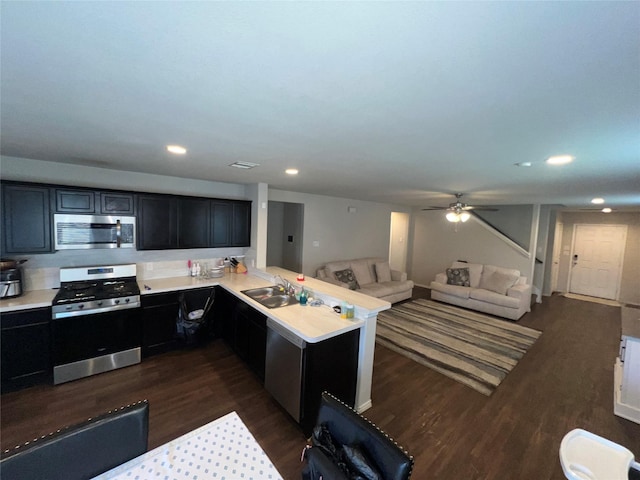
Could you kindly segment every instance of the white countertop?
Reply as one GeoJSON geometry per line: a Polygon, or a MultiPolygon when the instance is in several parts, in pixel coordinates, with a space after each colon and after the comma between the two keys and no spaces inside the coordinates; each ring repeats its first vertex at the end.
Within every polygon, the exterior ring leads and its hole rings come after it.
{"type": "MultiPolygon", "coordinates": [[[[293,305],[272,309],[265,307],[240,292],[244,290],[272,285],[272,281],[250,273],[242,274],[230,273],[221,278],[211,279],[203,279],[184,276],[167,278],[138,280],[142,295],[154,294],[219,285],[309,343],[315,343],[361,327],[365,322],[361,318],[343,319],[328,306],[309,306],[293,305]]],[[[296,282],[296,273],[275,267],[269,267],[264,271],[269,275],[280,275],[291,282],[336,299],[343,300],[356,306],[356,313],[363,312],[374,315],[378,312],[390,308],[391,303],[315,279],[308,278],[301,282],[296,282]]],[[[57,289],[26,291],[22,296],[12,299],[0,300],[0,313],[50,306],[57,289]]]]}
{"type": "Polygon", "coordinates": [[[45,307],[50,307],[53,299],[59,290],[55,289],[26,291],[19,297],[0,300],[0,313],[7,313],[13,311],[25,310],[29,309],[45,307]]]}

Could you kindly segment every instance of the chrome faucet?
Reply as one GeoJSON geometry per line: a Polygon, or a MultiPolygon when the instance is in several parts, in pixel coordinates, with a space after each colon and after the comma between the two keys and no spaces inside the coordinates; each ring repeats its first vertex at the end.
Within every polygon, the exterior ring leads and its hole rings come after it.
{"type": "Polygon", "coordinates": [[[278,274],[274,276],[274,282],[275,280],[277,285],[282,286],[286,294],[291,295],[295,295],[295,289],[293,285],[287,280],[278,274]]]}

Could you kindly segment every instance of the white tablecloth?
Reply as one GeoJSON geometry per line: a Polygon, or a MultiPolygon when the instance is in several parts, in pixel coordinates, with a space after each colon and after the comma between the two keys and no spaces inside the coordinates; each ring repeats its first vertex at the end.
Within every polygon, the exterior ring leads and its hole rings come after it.
{"type": "Polygon", "coordinates": [[[265,453],[236,413],[232,412],[115,468],[97,477],[93,480],[149,480],[153,479],[164,480],[206,480],[210,479],[223,480],[254,480],[283,479],[265,453]]]}

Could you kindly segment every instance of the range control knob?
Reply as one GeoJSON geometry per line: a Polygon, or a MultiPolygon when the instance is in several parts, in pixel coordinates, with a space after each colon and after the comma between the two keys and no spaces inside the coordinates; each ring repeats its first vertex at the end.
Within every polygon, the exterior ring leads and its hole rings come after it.
{"type": "Polygon", "coordinates": [[[115,304],[119,304],[120,302],[119,298],[118,300],[117,298],[114,302],[115,304]]]}
{"type": "Polygon", "coordinates": [[[103,302],[104,301],[99,300],[101,301],[98,301],[96,302],[97,306],[102,306],[103,302]]]}
{"type": "Polygon", "coordinates": [[[125,301],[125,303],[129,303],[130,302],[130,298],[126,298],[125,301]]]}
{"type": "Polygon", "coordinates": [[[84,304],[79,304],[78,307],[79,309],[83,309],[85,306],[84,304]]]}

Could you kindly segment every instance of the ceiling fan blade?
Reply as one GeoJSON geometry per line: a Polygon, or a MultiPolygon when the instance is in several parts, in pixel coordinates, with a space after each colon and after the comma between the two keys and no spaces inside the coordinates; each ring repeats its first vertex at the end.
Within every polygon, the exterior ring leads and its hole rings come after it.
{"type": "Polygon", "coordinates": [[[447,210],[451,207],[444,207],[430,206],[432,207],[427,207],[422,209],[423,211],[436,210],[447,210]]]}
{"type": "Polygon", "coordinates": [[[497,211],[500,209],[496,208],[489,207],[475,206],[467,206],[462,209],[464,210],[468,210],[487,211],[497,211]]]}

